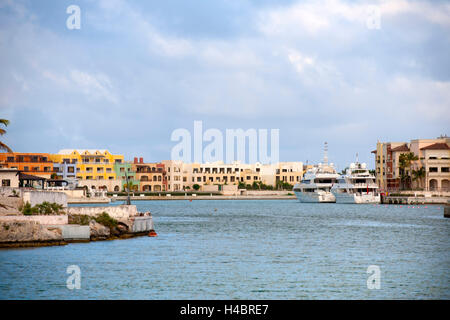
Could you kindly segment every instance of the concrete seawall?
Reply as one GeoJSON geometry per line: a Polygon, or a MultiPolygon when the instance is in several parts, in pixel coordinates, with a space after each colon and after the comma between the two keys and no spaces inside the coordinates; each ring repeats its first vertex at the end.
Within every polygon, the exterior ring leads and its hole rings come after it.
{"type": "Polygon", "coordinates": [[[67,196],[66,194],[61,192],[43,191],[24,191],[23,194],[23,202],[25,203],[29,202],[32,206],[43,203],[44,202],[56,203],[62,205],[65,209],[67,206],[67,196]]]}
{"type": "Polygon", "coordinates": [[[71,225],[67,224],[65,225],[58,225],[48,226],[46,227],[50,230],[55,229],[59,229],[61,233],[63,239],[67,241],[74,241],[72,240],[79,241],[89,241],[90,239],[90,227],[88,226],[76,225],[71,225]]]}
{"type": "Polygon", "coordinates": [[[450,218],[450,205],[446,205],[444,208],[444,217],[449,218],[450,218]]]}
{"type": "Polygon", "coordinates": [[[136,233],[143,232],[147,232],[153,230],[154,230],[154,226],[152,217],[150,216],[146,216],[142,217],[136,217],[131,219],[133,220],[132,225],[131,232],[136,233]]]}
{"type": "Polygon", "coordinates": [[[128,219],[131,217],[138,216],[137,206],[133,205],[128,206],[126,205],[120,205],[118,206],[110,206],[88,207],[69,207],[67,210],[68,214],[75,215],[85,215],[94,217],[104,212],[108,213],[108,215],[115,219],[120,220],[128,219]]]}
{"type": "Polygon", "coordinates": [[[57,215],[59,216],[51,215],[36,215],[26,216],[20,215],[22,216],[0,216],[0,222],[15,221],[33,221],[38,223],[42,225],[61,225],[68,224],[68,216],[66,215],[57,215]]]}
{"type": "MultiPolygon", "coordinates": [[[[131,201],[142,200],[295,200],[297,199],[295,195],[275,195],[255,196],[257,195],[249,196],[233,196],[219,195],[207,196],[203,195],[201,196],[138,196],[130,197],[131,201]]],[[[126,196],[120,196],[112,198],[116,201],[126,201],[126,196]]]]}

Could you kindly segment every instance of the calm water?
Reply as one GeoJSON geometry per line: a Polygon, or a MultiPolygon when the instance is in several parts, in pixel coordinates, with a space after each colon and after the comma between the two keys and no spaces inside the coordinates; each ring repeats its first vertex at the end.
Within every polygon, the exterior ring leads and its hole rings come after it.
{"type": "Polygon", "coordinates": [[[443,207],[431,206],[425,207],[357,205],[319,204],[302,204],[292,200],[220,201],[198,201],[155,201],[135,202],[140,210],[150,210],[154,217],[158,238],[141,237],[132,239],[78,244],[56,247],[0,250],[0,298],[5,299],[287,299],[367,299],[450,298],[450,219],[443,219],[443,207]],[[77,264],[81,269],[81,290],[69,290],[66,286],[66,267],[77,264]],[[367,290],[368,265],[378,265],[381,270],[381,290],[367,290]]]}

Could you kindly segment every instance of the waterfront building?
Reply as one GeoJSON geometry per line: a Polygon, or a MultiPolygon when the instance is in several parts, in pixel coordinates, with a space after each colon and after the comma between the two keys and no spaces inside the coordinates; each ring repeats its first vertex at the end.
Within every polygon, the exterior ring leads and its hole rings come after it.
{"type": "Polygon", "coordinates": [[[381,192],[391,192],[401,189],[402,185],[402,174],[410,177],[411,184],[407,187],[428,191],[450,191],[449,181],[450,179],[450,150],[449,146],[450,142],[450,138],[444,137],[435,139],[416,139],[409,142],[378,142],[376,150],[372,151],[375,155],[376,180],[381,192]],[[411,162],[411,166],[407,168],[400,168],[400,154],[413,153],[418,159],[411,162]],[[419,170],[423,170],[423,175],[418,174],[419,170]]]}
{"type": "Polygon", "coordinates": [[[18,188],[19,186],[19,170],[15,169],[4,168],[0,168],[0,179],[1,187],[14,188],[18,188]]]}
{"type": "Polygon", "coordinates": [[[0,165],[4,168],[16,169],[20,171],[24,174],[27,174],[45,178],[47,179],[50,178],[53,171],[53,163],[50,158],[50,154],[46,153],[26,153],[14,152],[12,153],[0,153],[0,165]]]}
{"type": "Polygon", "coordinates": [[[185,164],[179,160],[164,160],[161,162],[166,170],[167,186],[167,191],[183,191],[185,186],[184,183],[187,185],[187,176],[188,172],[186,169],[189,168],[189,164],[185,164]],[[185,179],[183,179],[183,173],[185,179]],[[183,168],[186,168],[184,171],[183,168]]]}
{"type": "Polygon", "coordinates": [[[168,190],[168,183],[166,175],[165,165],[162,163],[144,163],[143,158],[139,158],[139,160],[135,157],[133,162],[131,166],[133,171],[135,172],[136,180],[139,181],[139,190],[149,192],[159,192],[168,190]]]}
{"type": "Polygon", "coordinates": [[[279,181],[291,184],[292,185],[301,180],[303,173],[303,164],[300,162],[284,162],[273,164],[260,164],[262,163],[247,164],[237,161],[227,164],[220,161],[211,163],[184,163],[180,161],[175,161],[167,160],[163,162],[167,171],[167,191],[193,190],[195,185],[199,186],[201,191],[211,191],[215,189],[211,186],[216,186],[216,191],[222,191],[224,186],[237,185],[242,184],[246,185],[263,184],[276,188],[279,181]]]}
{"type": "Polygon", "coordinates": [[[122,181],[118,178],[114,169],[114,165],[120,164],[124,163],[124,155],[113,155],[108,150],[102,149],[98,150],[94,149],[64,149],[55,154],[50,155],[50,159],[55,163],[76,165],[76,178],[79,186],[86,186],[92,189],[98,189],[112,191],[121,191],[122,187],[122,181]]]}
{"type": "Polygon", "coordinates": [[[130,186],[130,191],[137,190],[135,191],[140,190],[140,182],[136,175],[136,171],[133,167],[132,163],[128,161],[126,161],[122,163],[115,163],[114,166],[114,171],[118,180],[121,180],[122,186],[121,190],[126,190],[127,184],[127,176],[128,178],[128,182],[130,186]]]}

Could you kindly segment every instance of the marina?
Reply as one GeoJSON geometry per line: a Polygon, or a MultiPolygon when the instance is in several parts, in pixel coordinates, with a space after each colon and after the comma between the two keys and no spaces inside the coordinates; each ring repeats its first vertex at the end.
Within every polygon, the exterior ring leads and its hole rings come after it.
{"type": "Polygon", "coordinates": [[[411,206],[364,204],[359,205],[339,204],[300,203],[290,200],[182,201],[136,201],[137,210],[144,212],[151,209],[158,238],[140,237],[131,239],[69,244],[65,246],[0,250],[0,274],[9,276],[0,278],[0,299],[140,299],[152,299],[450,299],[450,286],[448,280],[450,219],[443,218],[443,205],[411,206]],[[81,268],[81,290],[67,290],[66,285],[66,267],[75,263],[81,268]],[[381,290],[368,290],[366,270],[372,264],[381,268],[381,290]]]}

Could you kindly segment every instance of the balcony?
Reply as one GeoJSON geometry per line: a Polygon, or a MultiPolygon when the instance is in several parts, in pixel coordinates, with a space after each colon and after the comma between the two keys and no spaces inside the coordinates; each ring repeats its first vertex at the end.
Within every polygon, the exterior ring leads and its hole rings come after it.
{"type": "Polygon", "coordinates": [[[426,166],[441,165],[449,165],[450,167],[450,160],[448,159],[425,159],[427,160],[422,160],[425,165],[426,163],[426,166]]]}

